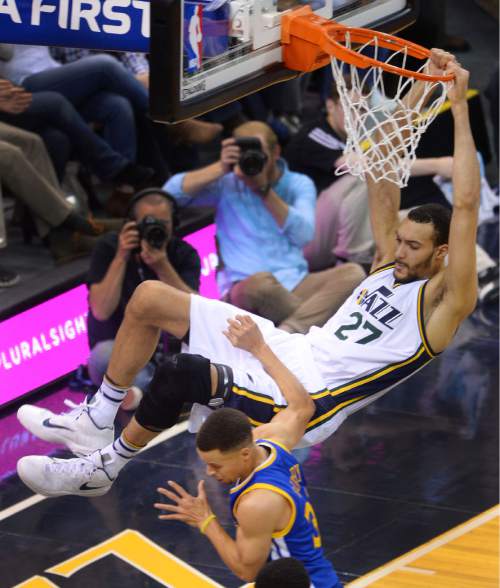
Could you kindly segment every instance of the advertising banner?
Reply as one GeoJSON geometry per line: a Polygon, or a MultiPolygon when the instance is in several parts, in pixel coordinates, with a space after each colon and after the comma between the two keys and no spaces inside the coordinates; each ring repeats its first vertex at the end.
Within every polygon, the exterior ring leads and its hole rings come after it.
{"type": "Polygon", "coordinates": [[[3,43],[39,45],[51,45],[122,51],[149,52],[150,20],[150,0],[0,0],[0,36],[3,43]]]}

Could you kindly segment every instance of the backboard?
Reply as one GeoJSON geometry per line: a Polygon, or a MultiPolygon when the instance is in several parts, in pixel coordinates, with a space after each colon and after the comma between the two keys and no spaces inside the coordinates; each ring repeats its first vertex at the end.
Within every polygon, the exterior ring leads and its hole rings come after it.
{"type": "Polygon", "coordinates": [[[308,4],[316,14],[352,26],[372,28],[386,32],[395,32],[409,25],[416,17],[419,0],[151,0],[151,24],[150,57],[151,63],[150,112],[155,121],[175,122],[196,116],[273,84],[296,77],[299,73],[285,68],[282,61],[281,32],[281,16],[293,9],[308,4]]]}

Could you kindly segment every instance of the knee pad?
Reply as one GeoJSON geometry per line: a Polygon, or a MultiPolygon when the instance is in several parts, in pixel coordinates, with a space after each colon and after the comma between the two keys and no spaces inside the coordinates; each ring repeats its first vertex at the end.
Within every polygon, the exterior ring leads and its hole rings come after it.
{"type": "Polygon", "coordinates": [[[165,359],[156,369],[148,390],[144,395],[135,414],[136,421],[145,428],[154,431],[160,431],[177,424],[184,402],[193,403],[208,404],[211,397],[210,361],[200,355],[178,354],[165,359]]]}

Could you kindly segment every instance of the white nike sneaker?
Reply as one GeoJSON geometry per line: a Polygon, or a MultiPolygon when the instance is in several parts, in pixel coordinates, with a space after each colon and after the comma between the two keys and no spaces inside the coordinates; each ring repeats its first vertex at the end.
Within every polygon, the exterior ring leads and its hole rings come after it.
{"type": "Polygon", "coordinates": [[[47,409],[42,408],[27,404],[23,405],[18,409],[17,416],[18,420],[26,429],[39,438],[49,442],[63,444],[76,455],[88,455],[112,443],[114,439],[114,426],[104,427],[99,427],[92,418],[93,405],[85,401],[78,405],[66,399],[64,403],[72,409],[68,413],[56,414],[47,409]]]}
{"type": "Polygon", "coordinates": [[[88,457],[65,459],[52,458],[47,456],[26,456],[17,461],[17,472],[21,480],[33,491],[48,497],[53,497],[66,495],[93,496],[99,496],[105,494],[111,487],[114,480],[108,473],[100,451],[96,451],[88,457]]]}

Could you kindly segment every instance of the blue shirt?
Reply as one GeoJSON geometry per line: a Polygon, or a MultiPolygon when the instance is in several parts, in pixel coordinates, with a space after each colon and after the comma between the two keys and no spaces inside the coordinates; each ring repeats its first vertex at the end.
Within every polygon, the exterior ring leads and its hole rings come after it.
{"type": "Polygon", "coordinates": [[[272,535],[270,559],[278,559],[284,557],[294,557],[303,563],[309,575],[313,588],[342,588],[331,563],[325,558],[316,516],[310,501],[303,472],[295,457],[283,446],[274,441],[259,439],[257,445],[265,447],[269,453],[268,459],[256,468],[247,479],[235,485],[230,491],[230,502],[233,515],[235,515],[240,499],[243,495],[254,490],[263,489],[278,493],[289,502],[291,509],[291,516],[286,528],[272,535]]]}
{"type": "Polygon", "coordinates": [[[316,190],[311,179],[303,174],[289,171],[286,161],[279,159],[278,164],[283,173],[272,189],[289,207],[286,221],[281,228],[266,207],[262,199],[233,173],[228,173],[198,192],[194,197],[183,192],[184,173],[173,175],[163,188],[174,196],[181,205],[216,206],[215,217],[219,250],[224,268],[218,272],[218,283],[221,294],[225,293],[233,283],[240,281],[258,272],[271,272],[282,285],[292,291],[307,274],[307,263],[301,250],[314,236],[316,190]]]}

